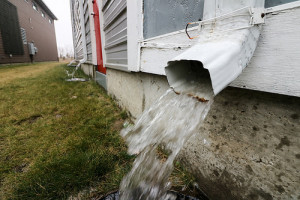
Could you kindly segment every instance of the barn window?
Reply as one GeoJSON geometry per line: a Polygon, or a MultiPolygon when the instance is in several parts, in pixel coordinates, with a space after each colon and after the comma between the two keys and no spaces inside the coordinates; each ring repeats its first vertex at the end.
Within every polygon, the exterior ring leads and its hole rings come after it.
{"type": "Polygon", "coordinates": [[[18,17],[17,8],[7,0],[0,0],[0,27],[5,54],[12,55],[24,55],[23,41],[22,41],[20,25],[19,26],[19,21],[18,17]]]}
{"type": "Polygon", "coordinates": [[[23,44],[27,44],[27,40],[26,31],[24,28],[21,28],[21,35],[23,43],[23,44]]]}

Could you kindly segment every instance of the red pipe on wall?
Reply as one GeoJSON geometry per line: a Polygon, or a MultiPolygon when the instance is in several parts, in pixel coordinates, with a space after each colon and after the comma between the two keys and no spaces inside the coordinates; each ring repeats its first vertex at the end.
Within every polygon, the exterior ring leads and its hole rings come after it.
{"type": "Polygon", "coordinates": [[[99,11],[98,7],[97,2],[96,0],[93,0],[94,23],[95,29],[96,42],[97,60],[97,70],[102,73],[105,74],[106,74],[106,67],[105,69],[103,61],[102,46],[101,35],[100,26],[99,11]]]}

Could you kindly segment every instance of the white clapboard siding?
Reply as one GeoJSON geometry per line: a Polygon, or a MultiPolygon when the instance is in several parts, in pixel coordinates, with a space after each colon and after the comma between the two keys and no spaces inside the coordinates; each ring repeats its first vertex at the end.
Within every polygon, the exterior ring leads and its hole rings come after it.
{"type": "Polygon", "coordinates": [[[71,7],[72,23],[73,38],[74,52],[76,60],[80,60],[84,58],[83,46],[82,35],[82,29],[81,25],[80,12],[79,1],[77,0],[71,0],[70,3],[71,7]]]}
{"type": "Polygon", "coordinates": [[[92,62],[92,48],[91,33],[90,22],[91,22],[90,18],[89,5],[87,0],[85,0],[84,3],[83,8],[84,12],[85,32],[86,42],[87,56],[87,60],[88,62],[92,62]]]}
{"type": "Polygon", "coordinates": [[[105,36],[104,45],[104,51],[106,58],[106,64],[105,62],[106,67],[116,67],[127,68],[128,61],[127,48],[127,4],[126,0],[105,0],[102,2],[103,22],[103,31],[105,36]]]}

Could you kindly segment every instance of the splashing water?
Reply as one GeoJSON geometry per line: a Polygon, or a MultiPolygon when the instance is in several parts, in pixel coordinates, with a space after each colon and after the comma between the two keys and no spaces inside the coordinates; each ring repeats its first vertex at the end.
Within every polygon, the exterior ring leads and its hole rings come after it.
{"type": "Polygon", "coordinates": [[[173,199],[166,193],[171,187],[171,183],[167,181],[173,169],[173,164],[174,160],[188,138],[198,131],[208,112],[213,101],[213,93],[211,87],[206,86],[209,84],[198,85],[193,83],[183,87],[185,92],[175,92],[171,89],[166,92],[152,107],[143,113],[134,126],[130,126],[120,132],[127,142],[129,147],[128,154],[138,154],[132,169],[126,177],[122,181],[120,189],[121,200],[153,200],[162,199],[160,200],[173,199]],[[165,160],[160,159],[157,152],[161,145],[170,153],[165,160]],[[197,90],[202,92],[202,97],[197,96],[191,92],[197,90]]]}

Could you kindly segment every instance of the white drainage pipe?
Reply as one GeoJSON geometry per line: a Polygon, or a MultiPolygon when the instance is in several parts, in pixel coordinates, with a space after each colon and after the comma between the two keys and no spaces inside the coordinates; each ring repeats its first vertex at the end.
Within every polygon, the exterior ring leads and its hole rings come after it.
{"type": "MultiPolygon", "coordinates": [[[[214,13],[216,17],[197,22],[189,23],[192,25],[198,24],[198,30],[195,36],[187,35],[191,38],[197,38],[198,42],[185,52],[168,62],[168,65],[165,69],[169,84],[177,92],[184,92],[189,85],[181,83],[201,82],[207,76],[211,83],[215,96],[226,87],[241,74],[243,69],[248,65],[257,45],[260,34],[261,26],[264,22],[265,15],[264,10],[264,0],[251,0],[246,3],[242,0],[218,0],[216,1],[205,1],[205,6],[206,12],[214,13]],[[222,14],[217,15],[218,12],[222,14]],[[234,8],[234,10],[229,9],[234,8]]],[[[203,94],[199,93],[197,96],[203,94]]]]}
{"type": "Polygon", "coordinates": [[[83,4],[84,4],[83,0],[77,0],[79,1],[80,19],[81,35],[82,41],[83,55],[83,59],[79,60],[79,62],[76,67],[73,71],[73,72],[69,74],[67,71],[68,76],[71,76],[71,79],[68,79],[68,81],[76,81],[79,79],[74,77],[76,72],[80,67],[81,65],[87,61],[87,56],[86,39],[85,30],[84,13],[83,4]]]}

